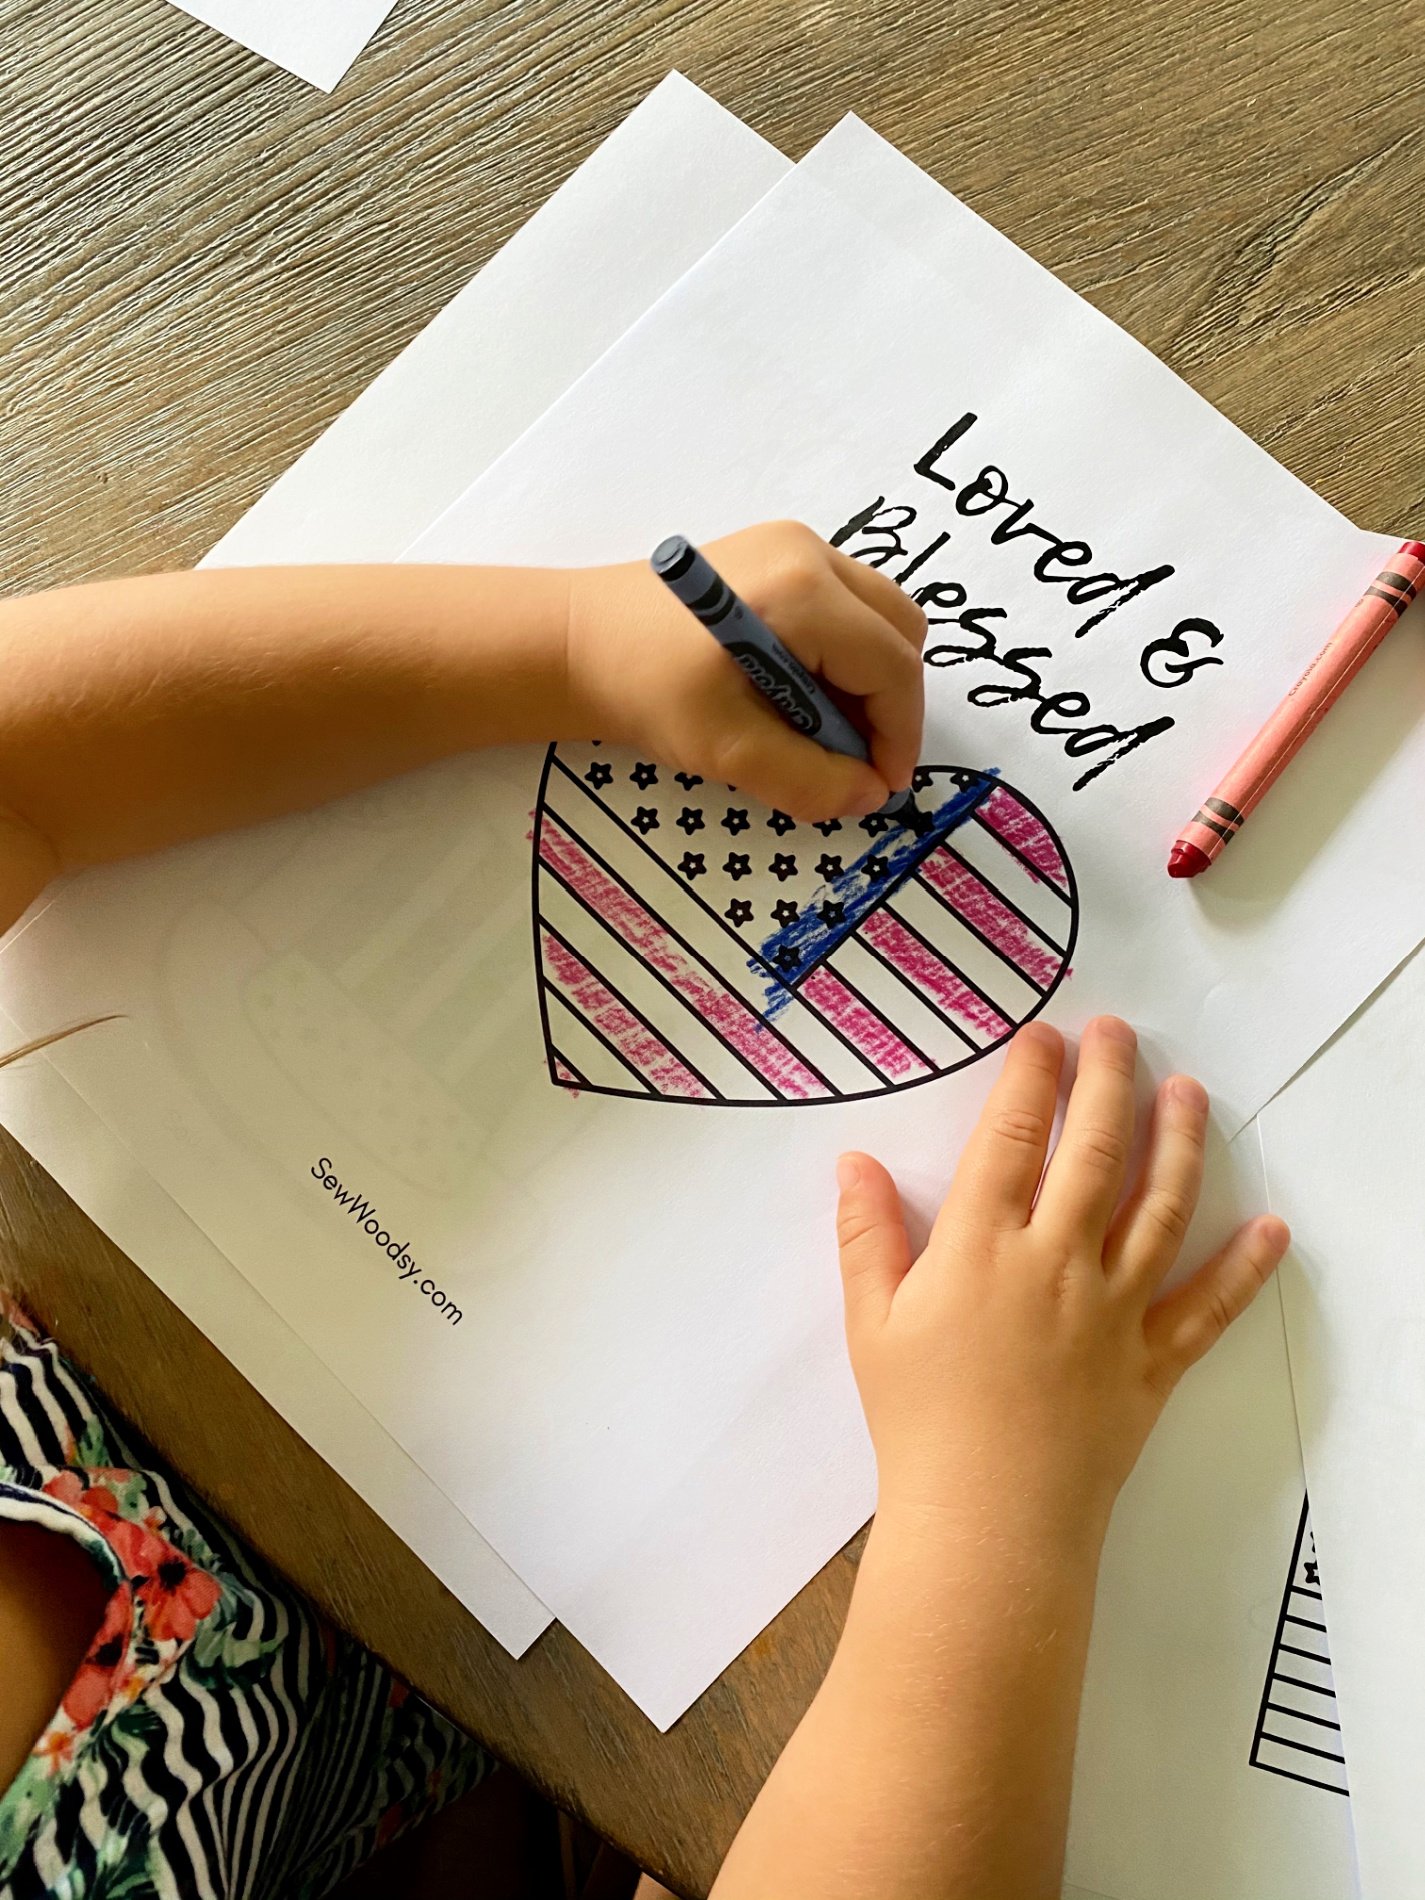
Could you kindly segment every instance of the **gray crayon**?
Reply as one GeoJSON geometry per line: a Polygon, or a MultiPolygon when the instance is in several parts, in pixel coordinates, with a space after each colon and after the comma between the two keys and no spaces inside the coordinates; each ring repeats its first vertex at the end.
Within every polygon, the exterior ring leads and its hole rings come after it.
{"type": "MultiPolygon", "coordinates": [[[[792,727],[835,753],[865,761],[869,759],[867,741],[816,679],[768,627],[730,588],[706,559],[684,536],[673,536],[660,543],[650,559],[654,571],[733,658],[754,685],[792,727]]],[[[882,809],[883,815],[908,819],[919,810],[910,791],[893,795],[882,809]]]]}

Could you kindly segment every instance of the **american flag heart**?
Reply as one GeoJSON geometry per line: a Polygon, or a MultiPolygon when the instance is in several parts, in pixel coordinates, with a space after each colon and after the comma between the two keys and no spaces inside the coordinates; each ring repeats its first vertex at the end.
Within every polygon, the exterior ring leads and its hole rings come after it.
{"type": "Polygon", "coordinates": [[[996,775],[953,767],[921,767],[914,782],[920,819],[908,824],[881,816],[802,824],[733,790],[596,742],[550,748],[533,823],[536,954],[549,1074],[558,1087],[641,1098],[736,1106],[793,1105],[867,1097],[931,1081],[985,1056],[1043,1008],[1067,973],[1079,922],[1077,890],[1066,852],[1043,815],[996,775]]]}

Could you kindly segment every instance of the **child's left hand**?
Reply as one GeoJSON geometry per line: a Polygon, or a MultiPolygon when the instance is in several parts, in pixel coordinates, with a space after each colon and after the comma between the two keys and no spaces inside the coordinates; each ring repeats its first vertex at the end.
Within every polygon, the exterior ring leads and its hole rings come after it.
{"type": "Polygon", "coordinates": [[[1056,1030],[1037,1022],[1016,1035],[923,1254],[912,1264],[897,1191],[886,1169],[864,1154],[843,1157],[840,1232],[850,1350],[879,1461],[883,1512],[906,1506],[974,1515],[982,1507],[1005,1528],[1022,1507],[1031,1544],[1050,1549],[1058,1531],[1075,1544],[1097,1544],[1115,1498],[1175,1384],[1243,1311],[1280,1261],[1290,1238],[1282,1220],[1263,1215],[1245,1224],[1210,1261],[1166,1296],[1158,1292],[1177,1259],[1201,1190],[1208,1117],[1207,1093],[1191,1077],[1171,1076],[1157,1090],[1143,1165],[1125,1198],[1123,1192],[1133,1143],[1136,1037],[1118,1018],[1100,1017],[1084,1033],[1061,1139],[1048,1157],[1065,1044],[1056,1030]]]}
{"type": "Polygon", "coordinates": [[[797,819],[809,822],[876,811],[894,791],[908,789],[919,753],[923,712],[921,646],[927,629],[924,614],[889,578],[834,550],[807,527],[784,521],[753,527],[708,544],[705,551],[716,570],[804,664],[834,689],[868,737],[871,764],[840,757],[794,731],[754,689],[734,662],[644,562],[576,571],[570,578],[567,659],[570,695],[589,736],[646,746],[673,767],[736,787],[797,819]]]}

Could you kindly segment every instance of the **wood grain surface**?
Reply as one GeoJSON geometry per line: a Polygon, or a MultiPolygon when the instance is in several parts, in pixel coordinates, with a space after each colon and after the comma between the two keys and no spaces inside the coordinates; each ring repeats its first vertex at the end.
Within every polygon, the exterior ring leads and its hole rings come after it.
{"type": "MultiPolygon", "coordinates": [[[[10,590],[194,561],[672,65],[678,66],[794,157],[852,108],[1147,344],[1362,526],[1419,533],[1425,518],[1425,270],[1417,223],[1425,192],[1425,83],[1418,0],[1100,0],[903,0],[897,7],[824,0],[400,0],[384,30],[331,99],[280,73],[158,0],[0,0],[0,586],[10,590]]],[[[557,1630],[514,1666],[393,1536],[13,1143],[0,1150],[0,1255],[8,1278],[148,1436],[281,1569],[473,1732],[686,1896],[705,1895],[726,1842],[829,1658],[852,1578],[855,1549],[835,1561],[666,1738],[557,1630]]]]}

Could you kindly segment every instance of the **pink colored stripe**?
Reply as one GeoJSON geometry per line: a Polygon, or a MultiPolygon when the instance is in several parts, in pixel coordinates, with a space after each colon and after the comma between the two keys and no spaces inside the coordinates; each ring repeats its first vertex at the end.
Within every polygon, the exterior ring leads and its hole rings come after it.
{"type": "Polygon", "coordinates": [[[576,1075],[563,1060],[556,1057],[554,1065],[557,1080],[562,1084],[576,1091],[585,1086],[581,1078],[576,1075]]]}
{"type": "Polygon", "coordinates": [[[927,947],[884,909],[872,913],[861,926],[861,934],[914,987],[930,995],[949,1018],[993,1039],[1007,1035],[1013,1025],[965,983],[951,965],[927,947]]]}
{"type": "Polygon", "coordinates": [[[798,986],[798,995],[810,1004],[890,1080],[901,1081],[933,1073],[924,1060],[902,1040],[890,1024],[877,1012],[854,995],[824,964],[813,972],[798,986]]]}
{"type": "Polygon", "coordinates": [[[594,971],[547,930],[541,933],[545,971],[556,981],[566,1001],[598,1029],[658,1094],[686,1099],[713,1100],[712,1092],[692,1073],[669,1046],[612,994],[594,971]]]}
{"type": "Polygon", "coordinates": [[[1001,787],[997,787],[976,809],[975,815],[993,832],[1016,850],[1037,872],[1065,894],[1069,895],[1069,882],[1067,870],[1056,843],[1041,821],[1001,787]]]}
{"type": "Polygon", "coordinates": [[[1036,985],[1047,990],[1058,976],[1063,962],[1063,954],[1044,944],[1002,900],[992,887],[943,847],[933,853],[919,866],[919,876],[958,914],[1036,985]]]}
{"type": "Polygon", "coordinates": [[[675,943],[658,919],[591,860],[562,830],[546,810],[542,820],[540,850],[543,861],[652,968],[660,973],[701,1018],[778,1093],[788,1099],[824,1099],[830,1092],[817,1076],[733,993],[692,962],[675,943]]]}

